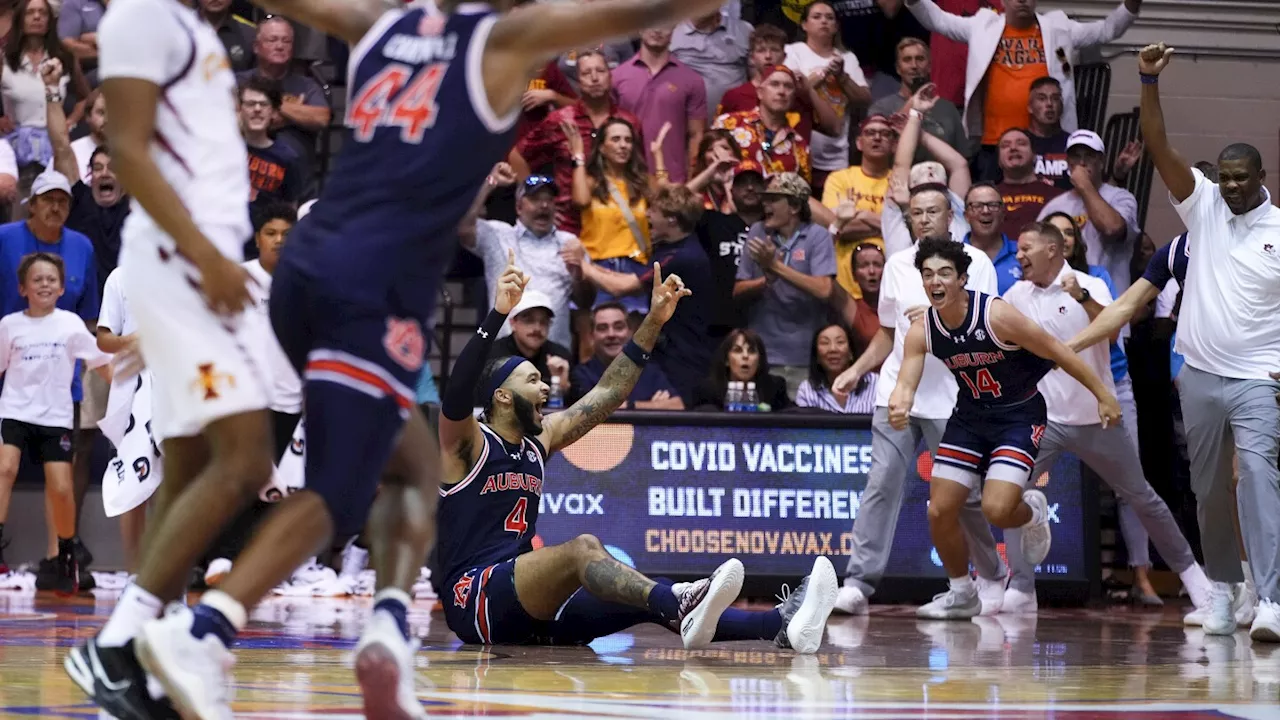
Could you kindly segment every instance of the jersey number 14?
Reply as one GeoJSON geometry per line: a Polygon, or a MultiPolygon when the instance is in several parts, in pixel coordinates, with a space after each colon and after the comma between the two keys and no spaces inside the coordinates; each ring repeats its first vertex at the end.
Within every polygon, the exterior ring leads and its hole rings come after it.
{"type": "Polygon", "coordinates": [[[426,130],[435,125],[438,109],[436,97],[448,67],[448,63],[435,63],[415,72],[411,66],[392,62],[368,80],[352,97],[346,123],[352,128],[356,141],[368,142],[379,127],[400,127],[402,142],[417,144],[421,142],[426,130]]]}
{"type": "Polygon", "coordinates": [[[973,378],[968,371],[963,371],[959,373],[972,394],[973,399],[978,400],[984,392],[994,398],[999,398],[1001,394],[1001,384],[995,380],[988,368],[979,368],[973,378]]]}

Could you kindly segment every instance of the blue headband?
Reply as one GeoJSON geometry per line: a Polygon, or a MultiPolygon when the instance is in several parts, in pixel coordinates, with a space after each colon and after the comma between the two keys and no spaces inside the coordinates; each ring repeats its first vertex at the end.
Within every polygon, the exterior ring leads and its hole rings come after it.
{"type": "Polygon", "coordinates": [[[527,360],[519,356],[509,356],[493,373],[490,378],[489,383],[484,396],[484,402],[487,404],[491,399],[495,391],[500,388],[505,381],[516,368],[527,360]]]}

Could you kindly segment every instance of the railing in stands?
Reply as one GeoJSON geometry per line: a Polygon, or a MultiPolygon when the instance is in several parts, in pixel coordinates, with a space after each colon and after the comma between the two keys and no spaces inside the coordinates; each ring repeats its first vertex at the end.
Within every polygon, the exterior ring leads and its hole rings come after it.
{"type": "Polygon", "coordinates": [[[1077,66],[1074,71],[1074,80],[1076,91],[1077,120],[1081,129],[1087,129],[1099,132],[1103,126],[1109,98],[1111,81],[1111,66],[1105,63],[1091,63],[1077,66]]]}
{"type": "MultiPolygon", "coordinates": [[[[1129,142],[1140,139],[1140,129],[1138,108],[1134,108],[1131,112],[1111,116],[1107,121],[1103,137],[1107,150],[1106,167],[1113,167],[1117,156],[1129,142]]],[[[1133,194],[1138,202],[1138,222],[1140,229],[1145,227],[1153,181],[1154,167],[1149,157],[1144,153],[1137,164],[1128,174],[1120,185],[1133,194]]]]}

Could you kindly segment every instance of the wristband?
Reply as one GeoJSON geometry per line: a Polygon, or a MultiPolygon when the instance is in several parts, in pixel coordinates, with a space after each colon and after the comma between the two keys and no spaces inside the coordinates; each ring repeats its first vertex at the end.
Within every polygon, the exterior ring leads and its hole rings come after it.
{"type": "Polygon", "coordinates": [[[923,119],[924,114],[912,107],[909,111],[909,116],[912,117],[923,119]]]}
{"type": "Polygon", "coordinates": [[[585,167],[585,158],[581,155],[575,155],[571,158],[575,167],[585,167]]]}
{"type": "Polygon", "coordinates": [[[63,96],[61,92],[57,90],[53,90],[52,88],[46,88],[45,96],[47,102],[60,103],[63,101],[63,96]]]}
{"type": "Polygon", "coordinates": [[[486,340],[496,336],[507,319],[508,315],[500,313],[494,308],[486,317],[482,324],[478,328],[476,333],[486,340]]]}
{"type": "Polygon", "coordinates": [[[628,358],[638,367],[643,368],[647,363],[651,357],[651,353],[644,350],[632,339],[623,347],[622,352],[628,358]]]}
{"type": "Polygon", "coordinates": [[[1159,76],[1154,74],[1140,73],[1139,75],[1141,84],[1148,85],[1153,85],[1158,83],[1159,76]]]}

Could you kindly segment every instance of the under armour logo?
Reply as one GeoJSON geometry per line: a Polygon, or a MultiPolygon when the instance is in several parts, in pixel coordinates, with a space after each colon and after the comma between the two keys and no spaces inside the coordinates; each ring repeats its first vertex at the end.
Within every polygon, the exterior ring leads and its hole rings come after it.
{"type": "Polygon", "coordinates": [[[484,339],[488,339],[489,333],[482,328],[478,328],[476,333],[484,339]]]}

